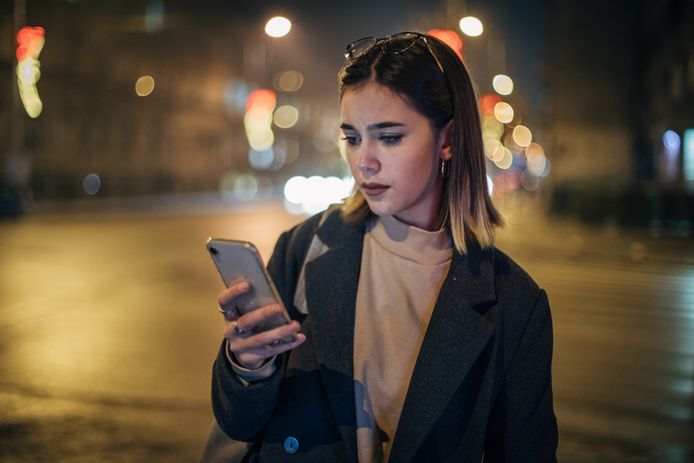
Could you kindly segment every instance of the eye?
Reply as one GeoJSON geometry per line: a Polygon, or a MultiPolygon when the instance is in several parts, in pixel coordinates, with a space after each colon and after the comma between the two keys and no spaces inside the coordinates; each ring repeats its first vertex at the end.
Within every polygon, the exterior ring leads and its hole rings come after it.
{"type": "Polygon", "coordinates": [[[340,138],[345,141],[348,145],[353,146],[357,145],[360,141],[360,137],[359,137],[352,135],[346,135],[340,138]]]}
{"type": "Polygon", "coordinates": [[[403,135],[399,134],[384,134],[379,137],[379,138],[385,145],[390,146],[396,145],[400,143],[403,137],[403,135]]]}

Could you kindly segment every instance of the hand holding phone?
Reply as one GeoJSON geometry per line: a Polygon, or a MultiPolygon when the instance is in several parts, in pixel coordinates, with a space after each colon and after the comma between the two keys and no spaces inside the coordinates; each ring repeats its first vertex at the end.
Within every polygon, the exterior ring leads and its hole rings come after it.
{"type": "MultiPolygon", "coordinates": [[[[237,296],[233,303],[241,315],[257,310],[262,307],[273,304],[282,304],[281,299],[264,265],[257,249],[252,243],[245,241],[214,239],[210,238],[207,243],[207,248],[227,288],[235,282],[247,281],[250,286],[249,290],[237,296]]],[[[281,326],[290,322],[290,318],[286,310],[276,316],[255,326],[254,331],[259,332],[264,331],[281,326]]]]}
{"type": "Polygon", "coordinates": [[[216,239],[210,238],[207,242],[207,249],[227,288],[219,296],[220,307],[224,307],[227,326],[225,336],[229,341],[229,348],[246,367],[253,368],[261,364],[263,360],[295,347],[305,341],[305,336],[298,333],[300,326],[298,322],[291,320],[271,279],[263,264],[257,249],[251,242],[216,239]]]}

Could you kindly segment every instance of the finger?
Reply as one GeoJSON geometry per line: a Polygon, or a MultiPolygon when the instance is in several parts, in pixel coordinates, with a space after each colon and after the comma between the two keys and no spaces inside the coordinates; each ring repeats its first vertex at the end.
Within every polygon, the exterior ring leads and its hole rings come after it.
{"type": "Polygon", "coordinates": [[[218,298],[218,302],[220,307],[226,310],[230,310],[233,306],[233,301],[239,296],[245,293],[250,289],[250,285],[248,281],[244,280],[240,280],[233,283],[226,289],[219,294],[218,298]]]}
{"type": "Polygon", "coordinates": [[[269,346],[276,346],[284,340],[292,337],[296,338],[300,328],[300,324],[295,320],[290,323],[273,329],[248,336],[238,335],[233,328],[229,329],[225,329],[225,336],[229,341],[229,349],[236,353],[241,353],[253,349],[265,349],[269,346]]]}
{"type": "Polygon", "coordinates": [[[298,333],[294,341],[279,344],[267,345],[263,347],[251,349],[242,353],[238,353],[234,352],[234,354],[239,361],[243,363],[247,362],[250,364],[275,356],[295,348],[305,342],[306,336],[302,333],[298,333]]]}
{"type": "Polygon", "coordinates": [[[279,304],[269,304],[271,305],[264,306],[258,309],[247,313],[239,317],[237,320],[239,328],[243,331],[251,331],[271,318],[284,315],[284,308],[279,304]]]}

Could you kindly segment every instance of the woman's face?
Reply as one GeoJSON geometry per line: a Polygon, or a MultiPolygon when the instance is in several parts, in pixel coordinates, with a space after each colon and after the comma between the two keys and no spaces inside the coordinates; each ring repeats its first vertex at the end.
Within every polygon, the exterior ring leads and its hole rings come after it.
{"type": "Polygon", "coordinates": [[[357,185],[375,215],[393,215],[403,222],[425,229],[433,229],[437,222],[443,187],[441,172],[441,161],[450,159],[451,149],[446,137],[448,126],[436,131],[426,117],[411,108],[398,94],[379,84],[369,82],[366,86],[345,90],[341,103],[341,137],[343,141],[343,151],[357,185]]]}

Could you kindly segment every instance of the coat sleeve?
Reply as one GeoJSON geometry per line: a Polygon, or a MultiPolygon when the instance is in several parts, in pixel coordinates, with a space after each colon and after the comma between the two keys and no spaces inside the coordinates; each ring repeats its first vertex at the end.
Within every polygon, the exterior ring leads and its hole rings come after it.
{"type": "Polygon", "coordinates": [[[556,462],[556,451],[558,439],[557,424],[553,409],[551,378],[551,370],[553,342],[552,323],[548,300],[544,290],[540,290],[520,341],[507,369],[501,389],[491,414],[485,447],[484,462],[556,462]]]}
{"type": "MultiPolygon", "coordinates": [[[[226,342],[223,342],[213,366],[212,379],[212,405],[215,417],[221,429],[233,439],[249,442],[256,441],[271,419],[278,400],[280,384],[285,374],[289,353],[278,355],[275,362],[276,369],[272,376],[267,379],[244,385],[234,373],[226,355],[226,342]]],[[[267,266],[273,280],[291,317],[302,321],[303,317],[292,304],[298,276],[311,239],[321,221],[322,214],[316,215],[284,233],[279,237],[267,266]]]]}
{"type": "MultiPolygon", "coordinates": [[[[254,441],[270,420],[276,405],[280,382],[284,374],[286,364],[287,354],[279,355],[276,360],[276,370],[272,376],[265,380],[244,385],[234,373],[226,355],[226,342],[223,342],[213,366],[212,377],[212,405],[215,417],[220,427],[227,435],[233,439],[249,442],[254,441]]],[[[269,271],[274,279],[280,279],[277,283],[282,284],[284,279],[280,273],[285,265],[284,261],[287,259],[287,245],[289,238],[289,233],[285,232],[278,240],[268,266],[269,271]]]]}

